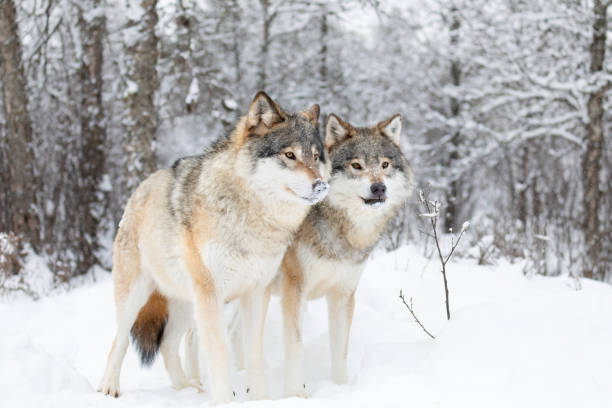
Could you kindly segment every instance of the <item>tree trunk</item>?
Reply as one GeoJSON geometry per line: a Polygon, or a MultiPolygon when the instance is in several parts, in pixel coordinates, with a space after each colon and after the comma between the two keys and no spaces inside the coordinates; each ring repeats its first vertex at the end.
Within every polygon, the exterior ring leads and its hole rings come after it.
{"type": "Polygon", "coordinates": [[[139,6],[142,10],[142,14],[128,23],[137,28],[138,40],[131,38],[126,39],[126,64],[127,68],[126,77],[127,88],[125,94],[128,116],[126,125],[127,137],[126,147],[127,159],[127,184],[128,190],[134,189],[139,183],[156,169],[156,154],[155,150],[156,132],[158,123],[157,114],[154,103],[154,96],[159,87],[157,74],[158,46],[158,39],[155,33],[158,17],[156,8],[157,0],[140,0],[139,6]]]}
{"type": "MultiPolygon", "coordinates": [[[[459,154],[458,150],[461,136],[459,130],[457,130],[450,141],[450,150],[447,162],[447,168],[451,174],[451,179],[449,188],[446,194],[446,210],[444,214],[444,227],[447,232],[451,227],[454,231],[458,230],[457,219],[459,203],[458,197],[459,189],[459,184],[457,177],[454,173],[455,162],[459,159],[459,154]]],[[[450,29],[450,38],[451,48],[457,48],[459,40],[460,21],[457,8],[453,6],[451,10],[452,21],[450,29]]],[[[452,83],[456,91],[460,85],[461,76],[460,61],[455,57],[451,62],[450,73],[452,83]]],[[[452,97],[450,102],[451,114],[453,118],[458,119],[460,111],[460,104],[458,98],[452,97]]]]}
{"type": "Polygon", "coordinates": [[[28,98],[26,92],[26,82],[22,62],[22,48],[17,29],[15,3],[11,0],[0,0],[0,79],[2,86],[4,115],[6,122],[6,132],[5,139],[1,145],[3,158],[0,169],[4,186],[0,192],[0,202],[2,206],[0,213],[0,231],[11,231],[23,237],[36,250],[40,249],[40,221],[36,212],[36,197],[35,193],[38,189],[34,168],[34,155],[32,149],[32,131],[31,120],[28,110],[28,98]]]}
{"type": "Polygon", "coordinates": [[[231,10],[230,12],[233,23],[232,22],[233,27],[232,48],[231,52],[233,56],[234,60],[234,67],[235,79],[237,85],[241,82],[242,73],[240,50],[240,40],[239,35],[240,19],[241,19],[239,6],[236,0],[232,0],[230,4],[231,10]]]}
{"type": "Polygon", "coordinates": [[[260,55],[260,64],[258,76],[258,90],[265,90],[267,83],[267,72],[266,67],[269,62],[268,59],[268,51],[270,39],[270,31],[271,19],[269,12],[270,0],[260,0],[260,2],[262,9],[263,36],[262,41],[260,55]]]}
{"type": "Polygon", "coordinates": [[[518,218],[521,222],[522,227],[525,232],[527,230],[528,208],[527,202],[528,200],[528,186],[530,177],[529,170],[529,147],[526,145],[521,148],[520,181],[518,200],[518,218]]]}
{"type": "MultiPolygon", "coordinates": [[[[586,150],[583,157],[582,170],[584,195],[583,199],[584,213],[583,230],[586,248],[586,256],[583,274],[586,278],[603,279],[604,275],[603,265],[600,261],[601,240],[599,218],[601,193],[599,188],[601,168],[601,160],[603,149],[603,96],[605,87],[592,93],[589,97],[587,108],[589,119],[586,137],[586,150]]],[[[607,21],[607,9],[608,5],[604,5],[601,0],[594,0],[594,12],[593,39],[590,47],[591,61],[591,73],[602,72],[605,60],[607,21]]]]}
{"type": "Polygon", "coordinates": [[[323,6],[320,25],[320,41],[321,45],[320,54],[320,74],[321,88],[324,89],[327,87],[327,42],[328,30],[327,13],[327,9],[323,6]]]}
{"type": "Polygon", "coordinates": [[[78,21],[82,47],[82,58],[79,70],[79,77],[82,87],[80,117],[81,127],[81,139],[79,169],[80,180],[76,187],[80,204],[77,209],[78,243],[77,249],[79,254],[75,274],[85,273],[98,262],[95,253],[98,248],[98,239],[97,235],[100,222],[102,193],[99,187],[105,168],[106,156],[105,142],[106,136],[102,99],[103,81],[102,77],[103,59],[103,38],[105,31],[105,18],[101,8],[101,0],[90,0],[80,4],[78,21]],[[93,17],[84,18],[86,13],[93,17]]]}

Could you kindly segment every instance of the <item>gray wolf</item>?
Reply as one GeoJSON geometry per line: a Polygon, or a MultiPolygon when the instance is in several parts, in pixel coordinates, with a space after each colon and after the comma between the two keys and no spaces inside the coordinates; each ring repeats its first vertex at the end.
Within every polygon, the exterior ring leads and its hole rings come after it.
{"type": "MultiPolygon", "coordinates": [[[[328,152],[326,164],[331,173],[329,194],[321,202],[313,206],[284,255],[278,276],[270,283],[269,292],[281,295],[285,349],[285,395],[290,396],[305,396],[306,390],[303,380],[302,321],[307,301],[325,296],[328,303],[330,342],[332,359],[332,380],[337,383],[344,383],[348,380],[347,369],[348,339],[353,316],[355,292],[369,256],[390,220],[395,216],[413,190],[413,174],[408,162],[400,149],[401,118],[398,114],[373,126],[356,128],[333,114],[327,120],[325,141],[328,152]]],[[[186,364],[192,384],[198,384],[197,349],[188,346],[196,342],[195,332],[186,326],[176,335],[180,338],[186,332],[186,364]]],[[[248,351],[242,347],[244,332],[234,326],[231,330],[235,359],[240,367],[248,358],[248,351]]],[[[162,321],[165,317],[162,310],[156,311],[150,306],[151,316],[138,316],[143,325],[154,318],[162,321]]],[[[232,326],[246,318],[242,310],[234,316],[232,326]]],[[[173,353],[178,361],[178,344],[167,353],[173,353]]],[[[142,342],[150,341],[153,336],[144,332],[142,342]]]]}
{"type": "Polygon", "coordinates": [[[276,292],[280,292],[283,318],[285,353],[285,395],[305,396],[302,368],[303,364],[302,321],[307,300],[326,297],[328,308],[331,357],[331,375],[334,382],[340,384],[347,382],[347,353],[355,303],[355,292],[368,258],[388,223],[397,213],[413,190],[413,176],[408,162],[400,149],[401,117],[396,115],[373,126],[355,127],[331,113],[327,120],[325,138],[331,172],[329,181],[330,191],[326,198],[312,208],[284,256],[279,275],[272,284],[276,292]]]}
{"type": "Polygon", "coordinates": [[[136,338],[152,337],[153,341],[140,343],[141,357],[145,363],[153,359],[157,347],[161,347],[166,367],[176,387],[188,385],[177,354],[169,351],[177,349],[184,329],[195,324],[199,349],[206,357],[212,400],[216,403],[230,401],[233,396],[229,375],[228,354],[221,321],[222,305],[238,298],[241,306],[247,371],[251,398],[264,398],[268,393],[263,373],[262,332],[269,295],[269,285],[276,275],[284,254],[311,206],[325,197],[327,190],[324,146],[318,131],[319,105],[294,114],[286,112],[264,92],[258,92],[246,113],[229,136],[220,139],[205,154],[180,159],[170,168],[157,171],[140,184],[128,201],[114,242],[113,269],[117,324],[117,331],[99,389],[102,393],[118,396],[121,366],[129,341],[130,329],[136,338]],[[134,325],[145,304],[152,306],[152,325],[134,325]]]}

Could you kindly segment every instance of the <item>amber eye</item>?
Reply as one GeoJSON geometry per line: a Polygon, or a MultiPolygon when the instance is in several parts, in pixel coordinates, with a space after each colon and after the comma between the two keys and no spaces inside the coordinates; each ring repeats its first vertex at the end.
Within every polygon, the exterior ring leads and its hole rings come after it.
{"type": "Polygon", "coordinates": [[[353,163],[350,165],[354,168],[352,169],[361,170],[362,168],[362,166],[358,163],[353,163]]]}
{"type": "Polygon", "coordinates": [[[382,164],[382,168],[384,169],[388,168],[389,164],[389,162],[388,161],[384,161],[382,164]]]}
{"type": "Polygon", "coordinates": [[[296,158],[294,153],[292,152],[286,152],[285,155],[288,159],[293,160],[297,159],[296,158]]]}
{"type": "Polygon", "coordinates": [[[318,154],[314,154],[314,161],[317,162],[319,158],[319,155],[318,154]]]}

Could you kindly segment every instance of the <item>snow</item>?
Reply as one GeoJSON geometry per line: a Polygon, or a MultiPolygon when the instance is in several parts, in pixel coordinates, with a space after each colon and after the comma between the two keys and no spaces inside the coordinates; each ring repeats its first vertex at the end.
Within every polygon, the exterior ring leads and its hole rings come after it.
{"type": "MultiPolygon", "coordinates": [[[[282,351],[281,318],[278,298],[272,298],[265,330],[265,357],[273,401],[249,402],[248,407],[338,406],[433,407],[605,407],[609,406],[609,386],[612,382],[612,286],[584,280],[579,291],[574,290],[575,282],[567,277],[525,277],[522,273],[523,264],[500,263],[495,266],[478,266],[470,259],[452,260],[447,266],[450,292],[451,320],[446,322],[439,264],[423,256],[423,248],[408,246],[391,253],[376,253],[368,266],[356,296],[357,301],[349,352],[349,385],[337,386],[330,382],[326,308],[324,301],[311,302],[304,318],[305,374],[310,397],[306,399],[282,399],[282,351]],[[397,296],[401,288],[413,302],[415,313],[437,339],[431,340],[413,320],[397,296]]],[[[0,336],[0,390],[2,406],[37,407],[129,407],[203,406],[209,402],[209,394],[189,389],[178,391],[171,387],[160,358],[151,369],[140,368],[134,349],[128,350],[121,377],[122,396],[117,400],[95,393],[114,334],[114,312],[111,276],[106,276],[95,283],[38,301],[12,300],[0,304],[0,321],[4,322],[0,336]]],[[[238,401],[246,401],[245,372],[236,372],[232,380],[238,401]]]]}
{"type": "Polygon", "coordinates": [[[199,98],[200,94],[200,90],[199,85],[197,78],[194,77],[189,87],[188,94],[185,99],[185,103],[189,105],[197,102],[199,98]]]}
{"type": "Polygon", "coordinates": [[[126,78],[126,88],[124,92],[123,97],[126,98],[130,96],[139,92],[139,87],[137,83],[131,80],[126,78]]]}
{"type": "Polygon", "coordinates": [[[226,98],[223,100],[223,104],[225,108],[231,111],[238,109],[238,104],[234,99],[230,98],[226,98]]]}

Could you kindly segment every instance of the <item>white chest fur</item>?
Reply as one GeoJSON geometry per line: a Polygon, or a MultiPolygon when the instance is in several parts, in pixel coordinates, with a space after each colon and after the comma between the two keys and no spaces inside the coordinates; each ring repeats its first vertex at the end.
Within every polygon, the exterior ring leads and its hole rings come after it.
{"type": "Polygon", "coordinates": [[[356,289],[365,265],[365,262],[356,263],[351,261],[339,259],[330,259],[325,257],[321,257],[317,254],[307,245],[300,243],[297,248],[297,254],[302,270],[304,277],[304,288],[308,299],[314,299],[323,296],[330,290],[334,290],[342,292],[351,293],[356,289]]]}
{"type": "Polygon", "coordinates": [[[276,276],[284,252],[262,254],[254,252],[234,249],[217,241],[209,241],[203,247],[201,253],[203,262],[210,270],[218,290],[226,300],[232,299],[257,286],[266,287],[276,276]]]}

